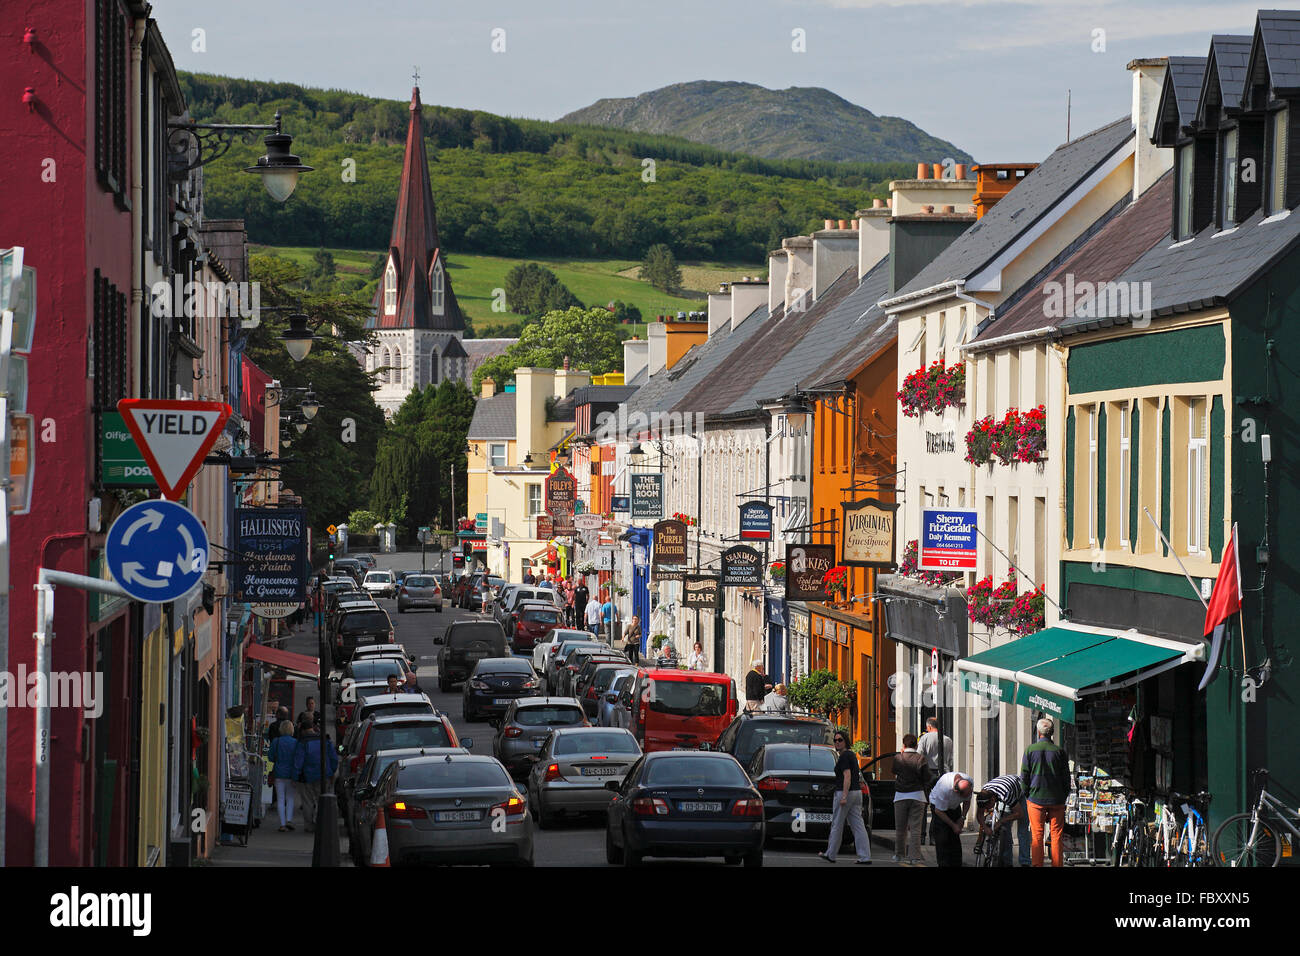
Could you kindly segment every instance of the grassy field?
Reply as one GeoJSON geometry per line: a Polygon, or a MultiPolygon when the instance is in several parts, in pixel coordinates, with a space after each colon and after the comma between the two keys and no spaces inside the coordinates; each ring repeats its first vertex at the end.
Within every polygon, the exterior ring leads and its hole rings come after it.
{"type": "MultiPolygon", "coordinates": [[[[566,260],[518,259],[466,254],[451,254],[449,271],[458,301],[479,329],[489,324],[517,325],[521,317],[508,312],[493,312],[494,289],[503,288],[507,272],[521,262],[536,262],[555,272],[559,280],[588,306],[602,306],[614,300],[620,300],[636,306],[647,320],[659,315],[706,308],[706,294],[717,289],[718,283],[761,273],[762,265],[693,262],[680,264],[686,296],[669,296],[636,278],[640,263],[628,260],[566,260]]],[[[368,277],[378,251],[330,249],[338,274],[368,277]]],[[[254,246],[253,252],[271,252],[305,266],[310,265],[315,249],[304,247],[270,247],[254,246]]]]}

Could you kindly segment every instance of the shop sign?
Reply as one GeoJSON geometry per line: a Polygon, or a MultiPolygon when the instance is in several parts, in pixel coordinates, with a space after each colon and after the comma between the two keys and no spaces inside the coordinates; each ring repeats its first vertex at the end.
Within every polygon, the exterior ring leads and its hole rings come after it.
{"type": "Polygon", "coordinates": [[[663,513],[663,473],[635,473],[630,476],[631,488],[630,501],[631,509],[630,514],[633,519],[660,519],[663,513]]]}
{"type": "Polygon", "coordinates": [[[542,514],[536,516],[536,538],[540,540],[545,540],[553,537],[553,522],[550,515],[542,514]]]}
{"type": "Polygon", "coordinates": [[[1071,698],[1045,691],[1027,684],[1020,684],[1017,689],[1015,702],[1019,705],[1028,708],[1042,711],[1063,721],[1073,723],[1075,719],[1075,701],[1071,698]]]}
{"type": "Polygon", "coordinates": [[[561,466],[555,470],[545,481],[544,497],[545,501],[545,511],[557,518],[563,514],[571,516],[574,514],[577,488],[575,477],[561,466]]]}
{"type": "Polygon", "coordinates": [[[889,569],[893,567],[895,543],[897,504],[887,503],[871,497],[858,502],[843,503],[843,533],[840,563],[847,566],[889,569]]]}
{"type": "Polygon", "coordinates": [[[597,549],[595,555],[594,563],[598,571],[614,571],[614,549],[602,547],[597,549]]]}
{"type": "Polygon", "coordinates": [[[120,413],[112,410],[100,413],[100,471],[102,484],[108,487],[157,487],[150,469],[127,427],[120,413]]]}
{"type": "Polygon", "coordinates": [[[574,516],[573,523],[577,531],[595,531],[600,529],[604,525],[604,520],[601,515],[593,514],[581,514],[574,516]]]}
{"type": "Polygon", "coordinates": [[[950,453],[956,451],[956,445],[955,432],[951,431],[943,432],[932,432],[926,431],[925,436],[927,453],[950,453]]]}
{"type": "Polygon", "coordinates": [[[285,619],[298,610],[299,605],[285,604],[255,604],[251,608],[253,614],[258,617],[266,619],[285,619]]]}
{"type": "Polygon", "coordinates": [[[652,559],[654,568],[664,565],[680,566],[687,564],[687,532],[685,523],[675,519],[666,519],[656,522],[653,528],[653,552],[652,559]]]}
{"type": "Polygon", "coordinates": [[[721,559],[721,575],[723,587],[761,587],[763,576],[763,556],[754,548],[744,545],[737,545],[723,552],[721,559]]]}
{"type": "Polygon", "coordinates": [[[10,515],[25,515],[30,512],[34,478],[34,451],[35,423],[33,414],[10,413],[8,425],[9,431],[9,452],[8,473],[9,483],[6,495],[6,506],[10,515]]]}
{"type": "Polygon", "coordinates": [[[721,591],[719,578],[706,575],[684,575],[683,580],[682,608],[718,609],[720,603],[721,591]]]}
{"type": "Polygon", "coordinates": [[[961,690],[1003,703],[1014,703],[1016,686],[1014,682],[1005,680],[992,675],[961,670],[961,690]]]}
{"type": "Polygon", "coordinates": [[[677,566],[664,565],[652,568],[652,579],[655,583],[668,582],[681,582],[684,577],[683,571],[677,566]]]}
{"type": "Polygon", "coordinates": [[[237,561],[233,583],[234,601],[242,603],[301,605],[306,599],[306,585],[308,567],[305,511],[300,509],[262,508],[258,509],[236,509],[234,519],[235,538],[233,551],[242,557],[253,559],[237,561]]]}
{"type": "Polygon", "coordinates": [[[772,531],[772,507],[767,503],[760,501],[749,501],[740,505],[739,537],[745,540],[766,541],[771,539],[772,531]]]}
{"type": "Polygon", "coordinates": [[[918,565],[921,570],[955,571],[976,569],[977,562],[978,524],[976,509],[943,508],[939,509],[922,509],[922,526],[918,565]]]}
{"type": "Polygon", "coordinates": [[[835,565],[835,549],[833,545],[804,545],[787,546],[786,601],[825,601],[830,598],[824,587],[823,576],[835,565]]]}
{"type": "Polygon", "coordinates": [[[624,495],[616,495],[611,497],[611,511],[615,513],[626,513],[630,512],[630,496],[624,495]]]}

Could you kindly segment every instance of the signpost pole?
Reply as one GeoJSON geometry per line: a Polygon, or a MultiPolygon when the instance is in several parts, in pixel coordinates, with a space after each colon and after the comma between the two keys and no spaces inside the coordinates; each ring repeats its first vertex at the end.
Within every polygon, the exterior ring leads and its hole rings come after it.
{"type": "MultiPolygon", "coordinates": [[[[12,345],[13,313],[5,308],[0,319],[0,673],[9,673],[9,518],[8,491],[10,484],[10,443],[8,381],[9,377],[9,358],[12,345]]],[[[5,865],[5,843],[7,791],[7,755],[0,752],[0,869],[5,865]]],[[[8,707],[0,707],[0,745],[7,741],[8,707]]],[[[8,303],[0,303],[1,308],[8,303]]]]}
{"type": "MultiPolygon", "coordinates": [[[[324,715],[327,682],[326,651],[321,623],[322,614],[317,614],[316,619],[319,658],[318,669],[318,692],[320,703],[319,713],[322,714],[320,740],[320,773],[318,803],[315,828],[312,866],[317,867],[335,867],[339,866],[338,843],[338,820],[335,794],[327,787],[326,726],[324,715]]],[[[313,604],[322,599],[319,577],[316,577],[313,604]]]]}

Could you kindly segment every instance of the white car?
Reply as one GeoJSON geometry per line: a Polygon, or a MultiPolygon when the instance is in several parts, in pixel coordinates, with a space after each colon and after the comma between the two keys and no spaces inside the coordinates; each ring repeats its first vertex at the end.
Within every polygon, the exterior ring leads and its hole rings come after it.
{"type": "Polygon", "coordinates": [[[396,592],[396,577],[392,571],[371,571],[366,574],[361,587],[373,596],[393,597],[396,592]]]}
{"type": "Polygon", "coordinates": [[[560,643],[566,640],[573,640],[592,641],[593,637],[589,631],[565,628],[556,628],[549,632],[548,641],[536,643],[533,650],[533,667],[539,674],[543,673],[545,665],[555,647],[560,643]]]}

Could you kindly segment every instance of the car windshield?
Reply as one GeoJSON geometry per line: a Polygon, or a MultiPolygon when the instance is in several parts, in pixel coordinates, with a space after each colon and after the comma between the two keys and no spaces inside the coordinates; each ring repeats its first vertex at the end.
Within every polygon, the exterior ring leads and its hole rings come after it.
{"type": "Polygon", "coordinates": [[[610,668],[599,668],[595,673],[592,679],[591,684],[599,691],[603,691],[609,687],[613,683],[615,676],[619,673],[616,669],[610,668]]]}
{"type": "Polygon", "coordinates": [[[445,747],[453,745],[441,721],[406,725],[383,725],[374,727],[367,746],[373,751],[418,747],[445,747]]]}
{"type": "Polygon", "coordinates": [[[585,718],[584,711],[579,707],[560,705],[545,705],[517,709],[513,722],[525,727],[558,726],[581,724],[585,718]]]}
{"type": "Polygon", "coordinates": [[[566,733],[556,738],[552,752],[557,756],[584,753],[609,754],[639,754],[640,750],[634,738],[629,733],[566,733]]]}
{"type": "Polygon", "coordinates": [[[399,790],[415,790],[438,789],[456,790],[469,788],[512,787],[512,782],[503,767],[495,762],[459,760],[439,758],[435,760],[424,759],[417,763],[398,768],[397,786],[399,790]]]}
{"type": "Polygon", "coordinates": [[[351,664],[352,677],[359,681],[365,681],[386,678],[390,673],[405,678],[405,670],[400,660],[396,658],[368,658],[351,664]]]}
{"type": "Polygon", "coordinates": [[[430,576],[408,575],[404,580],[404,585],[409,588],[418,588],[433,587],[437,584],[436,579],[430,576]]]}
{"type": "Polygon", "coordinates": [[[363,610],[346,614],[340,624],[340,629],[347,632],[371,630],[388,630],[390,623],[387,614],[381,610],[367,611],[363,610]]]}
{"type": "Polygon", "coordinates": [[[525,622],[551,624],[559,624],[559,615],[557,611],[541,610],[542,609],[532,610],[523,611],[522,618],[525,622]]]}
{"type": "Polygon", "coordinates": [[[821,747],[810,747],[805,749],[783,748],[768,751],[764,757],[764,771],[795,771],[799,772],[822,771],[833,772],[837,758],[835,752],[821,747]]]}
{"type": "Polygon", "coordinates": [[[688,717],[703,716],[723,716],[726,712],[726,703],[723,684],[660,679],[651,681],[649,708],[656,712],[688,717]]]}
{"type": "Polygon", "coordinates": [[[643,785],[674,786],[713,786],[746,787],[750,784],[742,768],[732,759],[694,757],[667,757],[648,762],[642,781],[643,785]]]}
{"type": "Polygon", "coordinates": [[[743,734],[738,742],[737,752],[752,756],[761,747],[775,743],[831,744],[832,735],[829,727],[823,724],[803,721],[791,723],[784,723],[764,721],[753,723],[748,734],[743,734]]]}
{"type": "Polygon", "coordinates": [[[366,575],[366,581],[381,581],[388,582],[392,580],[392,573],[385,571],[380,571],[376,572],[371,572],[366,575]]]}

